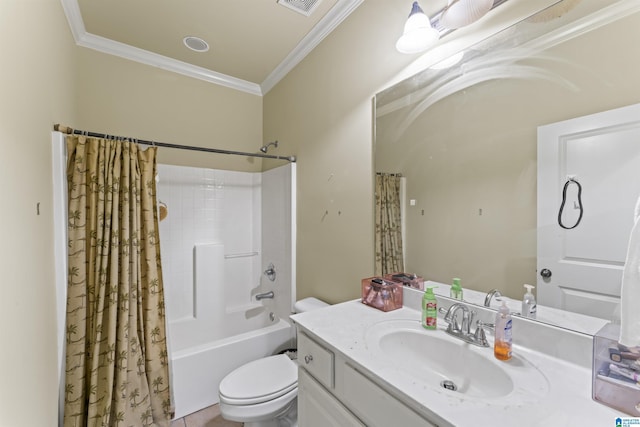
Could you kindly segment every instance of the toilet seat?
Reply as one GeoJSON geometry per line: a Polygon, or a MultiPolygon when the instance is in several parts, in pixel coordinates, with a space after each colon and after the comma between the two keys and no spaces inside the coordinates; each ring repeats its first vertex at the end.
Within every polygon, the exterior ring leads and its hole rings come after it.
{"type": "Polygon", "coordinates": [[[280,354],[256,360],[239,367],[226,376],[221,382],[219,388],[220,401],[230,405],[253,405],[273,400],[288,393],[297,388],[297,364],[284,354],[280,354]]]}

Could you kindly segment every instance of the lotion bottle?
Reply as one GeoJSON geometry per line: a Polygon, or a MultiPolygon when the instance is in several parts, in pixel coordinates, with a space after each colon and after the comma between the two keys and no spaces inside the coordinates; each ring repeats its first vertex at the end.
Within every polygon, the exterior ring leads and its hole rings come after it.
{"type": "Polygon", "coordinates": [[[421,322],[423,327],[426,329],[436,329],[437,325],[437,301],[433,292],[433,287],[428,287],[425,292],[422,301],[422,318],[421,322]]]}
{"type": "Polygon", "coordinates": [[[521,310],[523,317],[535,319],[536,318],[537,306],[535,298],[531,291],[535,287],[528,284],[524,284],[524,287],[527,289],[522,301],[522,306],[521,310]]]}
{"type": "Polygon", "coordinates": [[[509,309],[504,299],[496,315],[495,328],[494,354],[497,359],[505,361],[510,360],[512,356],[512,320],[509,309]]]}
{"type": "Polygon", "coordinates": [[[458,278],[454,278],[453,281],[452,285],[450,289],[450,297],[454,299],[461,300],[463,300],[463,291],[460,284],[460,279],[458,278]]]}

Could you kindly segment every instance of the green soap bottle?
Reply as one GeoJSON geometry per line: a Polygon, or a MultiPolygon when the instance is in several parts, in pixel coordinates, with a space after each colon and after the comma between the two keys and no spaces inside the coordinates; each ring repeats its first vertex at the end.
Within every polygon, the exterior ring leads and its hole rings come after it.
{"type": "Polygon", "coordinates": [[[460,284],[460,279],[458,278],[453,278],[453,283],[450,289],[450,297],[454,299],[461,300],[463,300],[463,291],[460,284]]]}
{"type": "Polygon", "coordinates": [[[426,329],[436,329],[437,325],[437,301],[433,292],[433,287],[428,287],[426,290],[422,300],[422,326],[426,329]]]}

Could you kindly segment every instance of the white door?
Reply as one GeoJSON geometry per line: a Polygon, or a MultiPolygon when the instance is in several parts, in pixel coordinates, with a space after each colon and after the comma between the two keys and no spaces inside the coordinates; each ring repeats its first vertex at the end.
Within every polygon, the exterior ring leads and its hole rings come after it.
{"type": "Polygon", "coordinates": [[[636,201],[640,195],[640,104],[630,106],[543,126],[538,128],[538,192],[537,267],[538,271],[537,290],[539,304],[564,309],[607,319],[611,319],[619,300],[622,274],[636,201]],[[572,177],[581,187],[581,210],[578,195],[579,185],[572,181],[567,187],[564,207],[559,218],[565,184],[572,177]],[[573,229],[562,229],[559,222],[570,228],[578,222],[582,210],[582,219],[573,229]]]}

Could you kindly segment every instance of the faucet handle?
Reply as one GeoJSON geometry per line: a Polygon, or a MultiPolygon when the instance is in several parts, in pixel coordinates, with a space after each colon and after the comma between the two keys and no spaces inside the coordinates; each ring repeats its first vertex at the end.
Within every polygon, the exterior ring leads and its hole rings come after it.
{"type": "Polygon", "coordinates": [[[474,340],[481,345],[485,347],[489,347],[490,346],[487,340],[484,328],[486,327],[490,329],[495,329],[495,325],[491,323],[486,323],[479,320],[476,323],[477,327],[474,333],[474,340]]]}
{"type": "Polygon", "coordinates": [[[480,328],[486,328],[492,330],[496,329],[495,328],[495,324],[481,321],[482,320],[478,320],[476,323],[477,327],[480,328]]]}
{"type": "MultiPolygon", "coordinates": [[[[475,317],[477,313],[477,311],[473,310],[469,310],[469,320],[468,318],[469,325],[469,330],[471,326],[472,324],[473,326],[473,322],[475,317]]],[[[476,323],[477,325],[477,322],[476,323]]]]}

